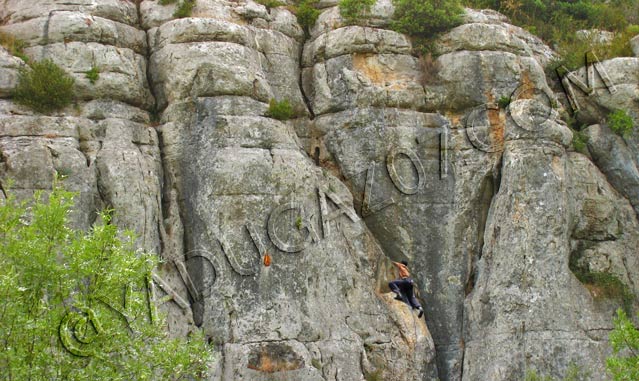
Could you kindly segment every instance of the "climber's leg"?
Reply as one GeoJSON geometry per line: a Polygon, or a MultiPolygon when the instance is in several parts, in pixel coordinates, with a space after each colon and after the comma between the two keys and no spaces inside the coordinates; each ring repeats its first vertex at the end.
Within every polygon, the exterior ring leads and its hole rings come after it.
{"type": "Polygon", "coordinates": [[[393,293],[394,292],[397,295],[395,299],[400,300],[409,305],[410,305],[410,301],[409,300],[402,291],[402,289],[404,285],[402,284],[406,281],[404,280],[401,279],[389,282],[389,287],[393,293]]]}
{"type": "Polygon", "coordinates": [[[423,309],[421,305],[416,297],[414,293],[414,286],[412,282],[412,280],[407,286],[404,292],[410,302],[409,305],[414,309],[418,309],[419,313],[418,317],[421,318],[423,314],[423,309]]]}

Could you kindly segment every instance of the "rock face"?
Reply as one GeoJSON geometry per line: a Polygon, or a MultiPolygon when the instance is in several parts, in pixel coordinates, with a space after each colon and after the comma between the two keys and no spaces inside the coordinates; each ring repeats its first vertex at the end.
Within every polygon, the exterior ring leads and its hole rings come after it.
{"type": "Polygon", "coordinates": [[[322,14],[306,34],[286,7],[267,8],[253,1],[198,0],[190,18],[174,19],[175,4],[163,6],[154,1],[6,1],[0,2],[1,30],[25,41],[30,60],[50,58],[76,79],[77,106],[45,116],[16,105],[9,96],[25,63],[0,48],[0,179],[3,189],[24,198],[50,187],[57,171],[68,188],[79,193],[73,223],[82,229],[92,226],[97,208],[114,207],[117,225],[137,232],[139,247],[159,253],[168,262],[157,272],[179,297],[164,305],[171,334],[180,335],[202,328],[219,353],[210,373],[210,380],[522,380],[529,370],[560,377],[573,362],[589,371],[593,380],[604,379],[611,319],[620,302],[603,296],[597,285],[583,285],[572,271],[605,273],[615,277],[639,296],[639,212],[638,131],[622,139],[609,130],[605,116],[613,107],[626,109],[637,123],[639,112],[638,57],[601,62],[618,89],[612,94],[597,81],[592,95],[577,93],[588,135],[588,157],[573,151],[571,130],[560,120],[557,99],[542,70],[556,55],[545,44],[495,12],[467,10],[465,23],[439,38],[440,56],[432,62],[413,56],[410,38],[387,29],[393,9],[390,0],[379,0],[362,25],[344,25],[335,1],[321,1],[322,14]],[[395,277],[391,261],[408,260],[426,312],[426,322],[392,296],[386,284],[395,277]],[[273,118],[268,107],[271,99],[289,101],[295,117],[285,122],[273,118]],[[92,84],[84,74],[97,66],[100,78],[92,84]],[[497,100],[510,98],[506,107],[497,100]]]}

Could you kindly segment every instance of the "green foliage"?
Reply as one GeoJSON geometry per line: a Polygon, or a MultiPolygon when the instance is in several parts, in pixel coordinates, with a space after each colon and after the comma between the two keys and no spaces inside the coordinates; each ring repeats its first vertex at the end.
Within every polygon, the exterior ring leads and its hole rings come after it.
{"type": "Polygon", "coordinates": [[[287,120],[293,118],[294,114],[291,104],[288,100],[276,101],[275,99],[271,99],[269,103],[269,108],[267,112],[267,115],[275,119],[282,120],[287,120]]]}
{"type": "MultiPolygon", "coordinates": [[[[590,372],[586,371],[582,369],[574,363],[571,363],[566,373],[562,379],[561,377],[561,381],[585,381],[590,380],[590,372]]],[[[538,374],[536,370],[532,369],[526,372],[525,377],[525,381],[554,381],[559,379],[548,376],[543,376],[538,374]]]]}
{"type": "Polygon", "coordinates": [[[177,2],[177,0],[159,0],[159,4],[162,5],[167,5],[172,4],[177,2]]]}
{"type": "Polygon", "coordinates": [[[50,60],[44,60],[30,64],[31,68],[25,68],[20,71],[18,84],[14,90],[13,96],[15,101],[20,104],[27,106],[38,112],[47,112],[60,109],[70,104],[74,97],[73,89],[74,81],[65,71],[50,60]]]}
{"type": "Polygon", "coordinates": [[[615,133],[620,136],[625,137],[631,133],[633,129],[633,120],[624,110],[618,109],[608,114],[607,120],[609,128],[615,133]]]}
{"type": "Polygon", "coordinates": [[[311,361],[312,366],[319,370],[323,369],[322,368],[321,361],[319,359],[313,358],[311,361]]]}
{"type": "Polygon", "coordinates": [[[90,84],[95,84],[98,79],[99,79],[100,75],[100,71],[98,67],[94,66],[88,71],[84,73],[87,79],[92,83],[90,84]]]}
{"type": "Polygon", "coordinates": [[[341,16],[345,19],[347,23],[351,24],[355,24],[357,23],[370,12],[371,7],[375,4],[376,0],[340,0],[339,5],[340,12],[341,16]]]}
{"type": "Polygon", "coordinates": [[[173,16],[177,18],[181,18],[190,17],[192,13],[192,9],[194,8],[195,4],[195,0],[182,0],[182,1],[176,9],[173,15],[173,16]]]}
{"type": "Polygon", "coordinates": [[[10,54],[19,58],[28,63],[29,61],[28,57],[24,53],[24,48],[26,47],[26,43],[20,39],[16,39],[13,35],[6,33],[0,31],[0,46],[4,47],[10,54]]]}
{"type": "Polygon", "coordinates": [[[201,380],[211,353],[201,335],[194,335],[189,340],[168,338],[161,321],[157,324],[149,323],[149,302],[145,288],[145,277],[158,262],[157,256],[135,251],[132,246],[133,236],[125,232],[126,239],[120,239],[117,227],[111,224],[111,214],[104,212],[99,215],[98,223],[88,232],[76,231],[68,227],[68,216],[73,204],[73,195],[56,186],[45,202],[43,193],[38,193],[28,209],[24,203],[18,203],[11,195],[0,207],[0,291],[3,303],[0,309],[0,375],[6,380],[50,380],[166,380],[191,376],[201,380]]]}
{"type": "Polygon", "coordinates": [[[511,98],[508,96],[501,96],[498,101],[498,106],[502,109],[506,109],[509,105],[511,102],[511,98]]]}
{"type": "Polygon", "coordinates": [[[301,230],[303,226],[302,222],[302,217],[300,216],[299,215],[296,219],[296,226],[298,230],[301,230]]]}
{"type": "Polygon", "coordinates": [[[588,144],[588,139],[587,135],[586,135],[580,131],[573,130],[573,140],[572,140],[575,151],[583,154],[587,154],[588,153],[587,142],[588,144]]]}
{"type": "Polygon", "coordinates": [[[579,263],[579,257],[576,255],[572,255],[569,260],[569,267],[579,281],[588,287],[595,298],[600,298],[613,299],[619,302],[622,308],[626,311],[631,311],[635,298],[630,288],[621,281],[618,277],[611,273],[597,272],[590,271],[587,267],[579,263]]]}
{"type": "Polygon", "coordinates": [[[394,20],[392,24],[393,29],[399,32],[417,37],[430,38],[442,32],[444,32],[460,24],[462,20],[463,9],[458,0],[392,0],[395,7],[394,20]]]}
{"type": "Polygon", "coordinates": [[[584,56],[587,51],[594,49],[601,60],[621,56],[632,56],[628,42],[637,28],[631,24],[639,24],[639,3],[635,0],[616,0],[612,1],[604,0],[464,0],[466,5],[477,8],[489,8],[497,10],[507,15],[514,24],[521,26],[540,37],[556,49],[561,56],[563,64],[571,70],[584,65],[584,56]],[[597,29],[618,32],[610,44],[601,44],[575,37],[575,32],[584,29],[597,29]]]}
{"type": "Polygon", "coordinates": [[[535,369],[531,369],[533,370],[528,370],[525,375],[525,381],[552,381],[552,378],[548,377],[539,376],[535,369]]]}
{"type": "Polygon", "coordinates": [[[613,349],[613,355],[607,358],[606,365],[608,371],[612,376],[614,381],[632,381],[639,380],[639,332],[632,322],[627,316],[625,312],[620,309],[617,312],[617,316],[614,320],[614,328],[609,337],[611,345],[613,349]]]}
{"type": "Polygon", "coordinates": [[[297,19],[300,25],[307,31],[314,25],[316,21],[320,14],[320,11],[314,7],[318,0],[302,0],[296,8],[297,19]]]}
{"type": "Polygon", "coordinates": [[[376,371],[366,374],[365,379],[367,381],[383,381],[383,373],[381,369],[376,370],[376,371]]]}
{"type": "Polygon", "coordinates": [[[269,9],[285,5],[286,4],[278,0],[256,0],[256,2],[263,5],[269,9]]]}

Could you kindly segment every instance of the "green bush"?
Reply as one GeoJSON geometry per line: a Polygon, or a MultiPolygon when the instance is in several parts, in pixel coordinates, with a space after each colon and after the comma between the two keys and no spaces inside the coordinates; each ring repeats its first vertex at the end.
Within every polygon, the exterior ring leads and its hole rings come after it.
{"type": "Polygon", "coordinates": [[[365,16],[370,13],[371,7],[375,4],[376,0],[340,0],[339,4],[339,8],[341,16],[345,19],[347,23],[351,24],[355,24],[359,22],[365,16]]]}
{"type": "Polygon", "coordinates": [[[90,84],[95,84],[99,78],[100,76],[100,71],[98,67],[94,66],[89,70],[90,71],[85,72],[85,77],[92,83],[90,84]]]}
{"type": "Polygon", "coordinates": [[[19,74],[18,84],[15,89],[13,94],[14,100],[18,103],[29,107],[38,112],[49,112],[63,108],[68,105],[73,101],[74,95],[73,91],[74,85],[74,80],[65,71],[50,60],[43,60],[32,64],[30,68],[22,69],[19,74]]]}
{"type": "Polygon", "coordinates": [[[195,4],[195,0],[182,0],[182,1],[176,9],[174,13],[174,17],[179,18],[181,18],[190,17],[192,13],[192,9],[194,8],[195,4]]]}
{"type": "Polygon", "coordinates": [[[308,31],[315,23],[320,14],[320,11],[314,7],[318,0],[302,0],[296,8],[297,19],[299,23],[305,30],[308,34],[308,31]]]}
{"type": "Polygon", "coordinates": [[[108,212],[101,213],[95,226],[87,232],[73,230],[68,225],[68,216],[73,205],[72,194],[56,186],[45,201],[42,193],[38,193],[28,209],[11,196],[0,205],[0,294],[3,300],[0,315],[0,373],[3,380],[148,380],[201,379],[212,354],[201,334],[187,339],[168,338],[164,328],[164,319],[151,324],[145,276],[159,263],[157,256],[135,251],[132,245],[133,236],[127,233],[122,239],[108,212]]]}
{"type": "Polygon", "coordinates": [[[608,115],[607,119],[608,125],[611,130],[618,135],[623,137],[627,137],[631,133],[633,129],[633,121],[631,117],[623,110],[619,109],[612,112],[608,115]]]}
{"type": "Polygon", "coordinates": [[[275,119],[282,120],[287,120],[293,118],[294,114],[291,104],[288,100],[283,100],[279,102],[272,98],[269,103],[269,107],[267,115],[275,119]]]}
{"type": "Polygon", "coordinates": [[[429,39],[458,25],[462,22],[463,9],[458,0],[393,0],[395,10],[391,26],[395,31],[416,37],[429,39]]]}
{"type": "Polygon", "coordinates": [[[162,5],[167,5],[172,4],[177,2],[177,0],[159,0],[159,4],[162,5]]]}
{"type": "Polygon", "coordinates": [[[613,355],[607,358],[606,365],[607,370],[612,376],[614,381],[628,381],[639,380],[639,332],[632,322],[627,316],[625,312],[620,309],[617,312],[617,317],[613,320],[614,328],[609,337],[611,345],[613,349],[613,355]]]}

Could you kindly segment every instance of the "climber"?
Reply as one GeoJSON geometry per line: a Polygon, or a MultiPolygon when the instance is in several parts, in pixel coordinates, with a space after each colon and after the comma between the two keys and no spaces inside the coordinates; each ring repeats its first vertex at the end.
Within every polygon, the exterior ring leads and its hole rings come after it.
{"type": "Polygon", "coordinates": [[[423,309],[414,294],[414,282],[410,275],[408,268],[408,264],[405,260],[401,262],[391,262],[398,268],[399,274],[399,279],[390,282],[389,287],[396,295],[395,299],[403,302],[415,309],[419,311],[418,317],[421,318],[423,314],[423,309]]]}

